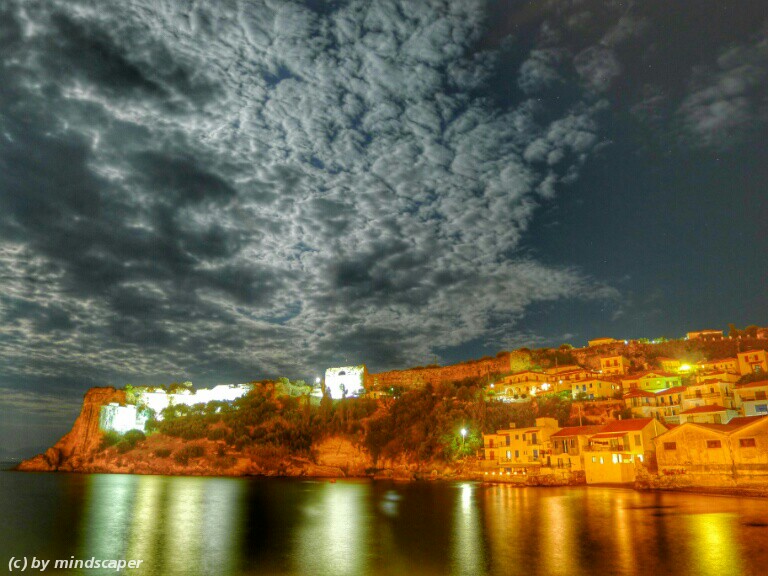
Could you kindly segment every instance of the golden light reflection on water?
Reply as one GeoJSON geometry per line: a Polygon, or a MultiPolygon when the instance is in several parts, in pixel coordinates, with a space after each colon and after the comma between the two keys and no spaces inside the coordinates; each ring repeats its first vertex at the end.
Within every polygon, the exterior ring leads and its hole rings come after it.
{"type": "Polygon", "coordinates": [[[571,515],[572,508],[568,507],[567,496],[554,496],[543,499],[540,518],[542,526],[539,532],[541,536],[540,545],[538,550],[545,573],[555,575],[568,575],[573,573],[573,569],[575,541],[571,515]]]}
{"type": "Polygon", "coordinates": [[[744,573],[740,551],[740,543],[737,536],[740,527],[735,514],[723,513],[689,514],[686,519],[686,526],[689,532],[689,565],[700,574],[717,574],[717,576],[739,576],[744,573]]]}
{"type": "Polygon", "coordinates": [[[486,573],[486,562],[482,528],[475,496],[476,485],[469,483],[459,485],[460,495],[456,503],[454,519],[454,528],[452,540],[452,565],[454,574],[470,575],[486,573]]]}
{"type": "Polygon", "coordinates": [[[302,520],[294,540],[294,549],[295,573],[299,574],[358,575],[367,573],[369,557],[367,553],[371,515],[367,507],[367,493],[370,485],[363,483],[325,483],[316,485],[317,489],[310,503],[301,510],[302,520]]]}
{"type": "MultiPolygon", "coordinates": [[[[768,553],[758,543],[768,544],[768,532],[758,520],[768,516],[768,504],[696,496],[645,494],[617,489],[528,488],[470,483],[434,485],[384,486],[361,482],[274,482],[210,478],[175,478],[151,476],[93,475],[85,480],[84,507],[75,524],[80,526],[75,557],[143,559],[143,568],[130,572],[136,576],[223,575],[247,573],[334,575],[396,574],[527,575],[655,574],[736,576],[762,573],[757,567],[768,561],[768,553]],[[745,511],[753,516],[746,523],[745,511]]],[[[101,576],[112,571],[80,571],[101,576]]]]}
{"type": "Polygon", "coordinates": [[[615,553],[615,560],[623,574],[635,574],[637,567],[636,559],[634,555],[639,543],[633,538],[632,529],[632,521],[630,517],[629,500],[623,493],[617,492],[611,508],[612,512],[612,518],[611,527],[613,538],[615,553]]]}

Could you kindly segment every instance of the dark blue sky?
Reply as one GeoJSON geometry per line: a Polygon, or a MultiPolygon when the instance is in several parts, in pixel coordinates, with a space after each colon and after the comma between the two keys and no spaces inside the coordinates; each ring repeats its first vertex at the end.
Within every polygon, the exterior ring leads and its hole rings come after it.
{"type": "Polygon", "coordinates": [[[200,386],[275,376],[312,377],[331,365],[365,363],[374,371],[438,361],[450,362],[526,345],[582,344],[592,336],[637,337],[678,336],[690,329],[766,322],[766,180],[768,168],[768,12],[764,2],[484,1],[425,2],[365,1],[166,3],[136,0],[109,5],[89,0],[34,3],[13,0],[0,6],[0,431],[13,447],[50,441],[70,424],[87,387],[191,380],[200,386]]]}

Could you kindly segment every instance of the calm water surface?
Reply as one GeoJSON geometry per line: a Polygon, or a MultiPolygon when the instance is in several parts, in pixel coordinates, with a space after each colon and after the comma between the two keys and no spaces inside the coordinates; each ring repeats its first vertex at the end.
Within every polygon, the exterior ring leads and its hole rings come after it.
{"type": "MultiPolygon", "coordinates": [[[[409,484],[146,476],[41,474],[0,472],[0,566],[7,571],[9,557],[143,559],[142,568],[120,572],[137,575],[182,575],[297,574],[338,576],[364,574],[568,575],[593,574],[755,575],[768,573],[768,500],[638,492],[624,489],[596,488],[523,488],[472,483],[409,484]]],[[[112,570],[58,570],[68,574],[115,574],[112,570]]]]}

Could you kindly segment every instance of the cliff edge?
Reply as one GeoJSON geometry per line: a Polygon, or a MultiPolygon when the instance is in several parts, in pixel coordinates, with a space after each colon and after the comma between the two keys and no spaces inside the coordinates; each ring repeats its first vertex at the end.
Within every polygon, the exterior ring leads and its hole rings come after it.
{"type": "Polygon", "coordinates": [[[81,411],[70,431],[44,453],[23,461],[16,468],[23,471],[51,471],[60,470],[71,471],[80,468],[82,457],[97,448],[101,440],[99,425],[100,410],[102,406],[112,402],[125,403],[125,392],[111,387],[92,388],[85,395],[81,411]]]}

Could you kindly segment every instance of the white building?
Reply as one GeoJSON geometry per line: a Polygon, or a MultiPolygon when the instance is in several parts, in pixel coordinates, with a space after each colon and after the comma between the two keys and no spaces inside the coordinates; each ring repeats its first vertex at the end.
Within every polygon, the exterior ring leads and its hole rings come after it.
{"type": "Polygon", "coordinates": [[[332,399],[339,399],[345,397],[356,396],[364,393],[364,389],[367,372],[365,365],[351,366],[331,368],[327,369],[325,375],[325,386],[332,399]]]}

